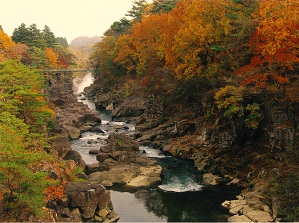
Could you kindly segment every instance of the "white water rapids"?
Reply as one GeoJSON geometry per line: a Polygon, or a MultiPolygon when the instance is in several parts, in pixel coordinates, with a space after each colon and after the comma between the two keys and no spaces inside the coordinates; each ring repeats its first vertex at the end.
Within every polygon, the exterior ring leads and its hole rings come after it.
{"type": "MultiPolygon", "coordinates": [[[[202,186],[200,174],[194,168],[193,163],[187,161],[164,155],[160,150],[147,146],[139,146],[142,154],[157,160],[163,168],[162,177],[162,183],[156,188],[134,190],[130,190],[121,186],[115,185],[110,189],[112,202],[115,210],[120,217],[119,222],[187,222],[220,221],[227,221],[228,213],[221,208],[221,203],[225,200],[229,200],[234,199],[235,194],[231,195],[226,191],[209,191],[202,186]]],[[[106,140],[110,134],[116,132],[131,135],[135,132],[135,123],[117,122],[111,121],[111,113],[106,111],[97,111],[93,102],[85,97],[82,93],[86,87],[95,82],[92,73],[89,73],[80,75],[74,79],[73,86],[74,94],[77,95],[78,100],[89,106],[89,108],[96,111],[100,114],[102,122],[99,127],[105,132],[101,133],[83,132],[80,139],[71,141],[72,149],[78,151],[87,164],[96,162],[96,155],[89,154],[89,149],[97,149],[106,144],[106,140]]]]}

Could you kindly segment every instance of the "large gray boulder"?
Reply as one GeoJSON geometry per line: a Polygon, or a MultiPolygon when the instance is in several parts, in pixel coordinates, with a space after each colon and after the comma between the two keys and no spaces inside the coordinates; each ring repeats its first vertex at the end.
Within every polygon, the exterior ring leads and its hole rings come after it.
{"type": "MultiPolygon", "coordinates": [[[[108,191],[102,186],[98,184],[86,183],[79,183],[71,182],[73,183],[68,183],[65,189],[65,192],[67,196],[67,200],[68,206],[71,210],[78,210],[82,220],[94,220],[101,216],[103,221],[112,222],[117,221],[118,217],[115,213],[113,219],[107,218],[109,213],[113,212],[113,207],[110,196],[110,192],[108,191]],[[106,212],[105,216],[102,212],[106,212]]],[[[68,212],[65,209],[63,210],[68,212]]]]}
{"type": "Polygon", "coordinates": [[[132,95],[134,96],[129,97],[115,109],[112,113],[112,118],[115,119],[124,118],[137,117],[143,114],[146,109],[146,101],[143,99],[139,97],[132,95]]]}

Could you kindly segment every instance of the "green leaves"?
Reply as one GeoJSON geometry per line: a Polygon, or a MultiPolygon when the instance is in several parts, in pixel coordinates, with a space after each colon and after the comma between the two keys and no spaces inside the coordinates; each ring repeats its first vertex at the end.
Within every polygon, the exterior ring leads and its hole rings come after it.
{"type": "Polygon", "coordinates": [[[30,125],[31,130],[35,129],[35,131],[40,132],[48,122],[52,115],[50,111],[47,107],[45,100],[45,96],[41,94],[42,88],[44,81],[42,76],[39,72],[24,65],[15,61],[9,60],[3,63],[0,63],[0,112],[4,112],[6,111],[16,115],[20,118],[24,119],[25,123],[30,125]]]}

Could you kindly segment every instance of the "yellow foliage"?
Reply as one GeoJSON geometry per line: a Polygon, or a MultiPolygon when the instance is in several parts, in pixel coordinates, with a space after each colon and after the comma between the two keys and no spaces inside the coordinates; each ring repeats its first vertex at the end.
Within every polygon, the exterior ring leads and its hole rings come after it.
{"type": "Polygon", "coordinates": [[[221,89],[215,94],[215,102],[218,108],[224,110],[224,115],[227,116],[231,116],[236,113],[239,117],[243,116],[243,106],[242,108],[243,97],[242,93],[243,91],[243,87],[236,87],[229,85],[228,85],[223,88],[219,88],[221,89]]]}
{"type": "Polygon", "coordinates": [[[12,41],[11,37],[10,37],[5,33],[4,32],[4,31],[0,29],[0,62],[5,60],[7,58],[7,54],[10,48],[14,46],[16,44],[12,41]]]}
{"type": "Polygon", "coordinates": [[[59,67],[58,62],[58,58],[56,54],[53,50],[52,48],[46,48],[45,52],[47,60],[48,60],[49,66],[50,68],[54,68],[54,69],[59,67]]]}

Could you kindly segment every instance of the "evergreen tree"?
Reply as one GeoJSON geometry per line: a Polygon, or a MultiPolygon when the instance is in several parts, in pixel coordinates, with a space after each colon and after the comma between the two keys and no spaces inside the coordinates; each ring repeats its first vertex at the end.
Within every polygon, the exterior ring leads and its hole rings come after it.
{"type": "Polygon", "coordinates": [[[125,15],[128,16],[129,16],[133,18],[135,22],[137,22],[141,21],[142,17],[144,14],[148,5],[149,5],[146,0],[134,0],[133,2],[133,6],[131,10],[127,12],[129,13],[125,15]]]}
{"type": "Polygon", "coordinates": [[[30,31],[29,31],[24,23],[22,23],[19,27],[15,29],[12,36],[12,40],[17,43],[19,42],[25,44],[29,46],[30,38],[30,31]]]}
{"type": "Polygon", "coordinates": [[[47,47],[53,47],[51,48],[55,47],[56,41],[56,39],[53,33],[47,25],[46,24],[42,34],[47,47]]]}
{"type": "Polygon", "coordinates": [[[164,12],[166,13],[170,11],[176,6],[177,0],[155,0],[153,3],[154,5],[150,12],[153,13],[159,14],[160,12],[164,12]]]}
{"type": "Polygon", "coordinates": [[[115,21],[110,27],[104,34],[106,36],[115,36],[117,37],[124,34],[131,28],[131,24],[130,21],[125,18],[123,18],[119,20],[121,21],[115,21]]]}
{"type": "Polygon", "coordinates": [[[56,42],[57,42],[59,46],[65,47],[65,48],[69,46],[69,45],[66,38],[64,37],[56,37],[56,42]]]}

